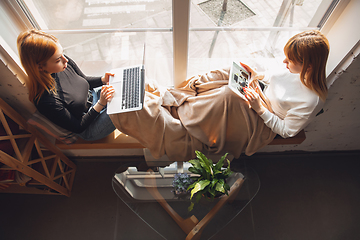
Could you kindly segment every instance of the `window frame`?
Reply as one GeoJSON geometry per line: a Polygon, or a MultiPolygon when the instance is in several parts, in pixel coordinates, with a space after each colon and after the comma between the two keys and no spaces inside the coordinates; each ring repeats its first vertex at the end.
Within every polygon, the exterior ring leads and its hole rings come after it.
{"type": "MultiPolygon", "coordinates": [[[[52,34],[57,33],[67,34],[82,33],[101,33],[124,32],[173,32],[173,83],[175,87],[179,86],[183,80],[187,78],[188,63],[189,35],[189,31],[270,31],[275,34],[281,31],[302,31],[312,29],[317,29],[328,32],[331,27],[336,21],[340,14],[351,0],[330,0],[324,1],[311,21],[310,25],[319,19],[318,14],[322,14],[321,20],[322,24],[315,27],[305,27],[301,28],[287,27],[223,27],[201,28],[190,28],[190,10],[191,0],[172,0],[173,4],[172,5],[173,17],[172,15],[173,24],[173,28],[134,28],[112,29],[97,29],[75,30],[50,30],[45,27],[41,23],[39,24],[32,14],[32,12],[24,13],[24,11],[28,11],[29,7],[21,5],[22,0],[15,0],[15,2],[10,0],[3,1],[12,8],[12,12],[16,15],[24,29],[32,27],[39,29],[42,26],[41,30],[52,34]],[[332,6],[333,12],[330,14],[326,14],[328,8],[324,7],[331,1],[335,6],[332,6]]],[[[30,5],[30,9],[34,8],[30,5]]]]}

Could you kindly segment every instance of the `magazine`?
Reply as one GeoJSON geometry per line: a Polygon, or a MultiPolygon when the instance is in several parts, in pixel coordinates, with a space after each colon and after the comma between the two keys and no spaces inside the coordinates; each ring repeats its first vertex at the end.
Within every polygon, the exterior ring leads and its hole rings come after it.
{"type": "Polygon", "coordinates": [[[229,83],[228,84],[230,89],[231,89],[237,94],[242,97],[246,94],[245,93],[243,89],[244,87],[248,87],[250,80],[250,75],[246,69],[244,68],[239,64],[235,62],[233,62],[230,70],[229,81],[229,83]]]}

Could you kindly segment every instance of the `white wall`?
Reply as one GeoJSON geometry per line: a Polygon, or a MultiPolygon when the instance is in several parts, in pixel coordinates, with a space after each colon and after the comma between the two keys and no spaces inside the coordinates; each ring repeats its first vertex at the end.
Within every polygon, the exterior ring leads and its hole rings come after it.
{"type": "Polygon", "coordinates": [[[17,56],[16,39],[18,34],[25,29],[26,24],[22,23],[16,15],[11,14],[5,1],[0,1],[0,33],[1,31],[0,42],[0,97],[25,117],[29,117],[31,113],[35,111],[35,106],[28,101],[28,92],[25,86],[22,84],[26,76],[23,70],[19,66],[20,62],[17,56]]]}
{"type": "MultiPolygon", "coordinates": [[[[5,40],[12,50],[12,51],[16,52],[17,50],[16,43],[16,39],[19,33],[24,30],[27,26],[30,27],[29,23],[25,22],[17,15],[16,15],[9,10],[10,9],[8,4],[6,0],[1,0],[0,3],[0,29],[1,37],[5,40]]],[[[15,4],[14,1],[10,1],[10,3],[15,4]]]]}
{"type": "Polygon", "coordinates": [[[348,3],[346,7],[337,20],[332,26],[326,35],[329,40],[330,45],[330,49],[329,60],[327,67],[327,72],[330,73],[335,69],[355,45],[357,45],[360,39],[360,33],[358,23],[359,25],[360,4],[360,0],[353,0],[348,3]]]}
{"type": "Polygon", "coordinates": [[[262,152],[296,151],[336,151],[359,150],[360,148],[360,75],[360,61],[357,57],[343,74],[334,82],[329,91],[329,95],[326,103],[324,107],[324,113],[316,117],[314,121],[305,129],[306,135],[306,139],[302,144],[298,145],[267,146],[259,151],[262,152]]]}

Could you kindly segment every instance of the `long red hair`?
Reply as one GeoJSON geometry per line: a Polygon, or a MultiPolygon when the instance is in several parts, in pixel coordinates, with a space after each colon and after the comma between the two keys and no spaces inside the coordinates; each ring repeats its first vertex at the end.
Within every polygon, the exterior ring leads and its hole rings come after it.
{"type": "Polygon", "coordinates": [[[17,41],[17,46],[21,62],[28,76],[26,83],[26,85],[29,91],[29,100],[32,102],[37,102],[40,98],[44,91],[52,92],[56,92],[56,85],[55,81],[51,76],[51,74],[44,71],[40,71],[40,66],[44,66],[49,59],[53,56],[56,51],[57,47],[58,40],[53,36],[40,31],[35,29],[31,29],[23,32],[18,36],[17,41]]]}
{"type": "Polygon", "coordinates": [[[300,78],[303,84],[307,87],[315,92],[319,97],[323,101],[325,101],[328,93],[328,89],[326,83],[326,65],[329,53],[330,48],[329,43],[327,39],[320,31],[314,30],[310,30],[297,34],[291,38],[289,40],[285,46],[284,49],[285,54],[288,59],[293,62],[303,64],[302,70],[300,74],[300,78]]]}

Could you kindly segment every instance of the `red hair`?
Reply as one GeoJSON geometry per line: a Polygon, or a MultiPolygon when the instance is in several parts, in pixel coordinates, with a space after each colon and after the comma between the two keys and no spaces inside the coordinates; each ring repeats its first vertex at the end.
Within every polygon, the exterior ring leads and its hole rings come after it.
{"type": "Polygon", "coordinates": [[[328,89],[326,85],[326,65],[329,53],[329,43],[325,36],[319,31],[315,30],[310,30],[298,34],[289,39],[287,43],[284,48],[285,56],[291,61],[303,65],[302,70],[300,74],[300,78],[303,84],[307,87],[315,92],[319,96],[322,101],[325,101],[328,93],[328,89]]]}
{"type": "Polygon", "coordinates": [[[40,98],[44,91],[52,92],[56,92],[56,85],[55,81],[51,76],[51,74],[43,71],[40,71],[39,67],[46,65],[46,63],[54,54],[56,52],[58,40],[53,36],[37,30],[33,29],[20,33],[17,39],[17,46],[21,62],[28,76],[28,80],[26,81],[26,85],[29,91],[29,100],[32,102],[37,102],[40,98]]]}

